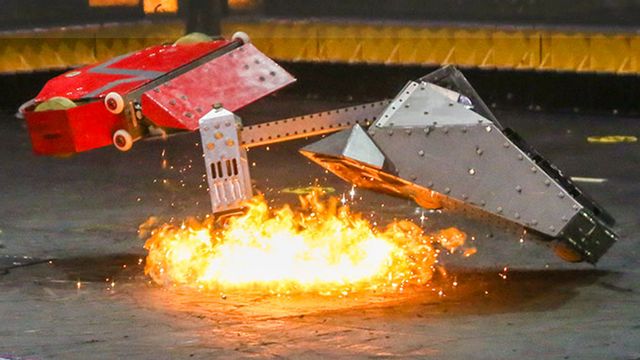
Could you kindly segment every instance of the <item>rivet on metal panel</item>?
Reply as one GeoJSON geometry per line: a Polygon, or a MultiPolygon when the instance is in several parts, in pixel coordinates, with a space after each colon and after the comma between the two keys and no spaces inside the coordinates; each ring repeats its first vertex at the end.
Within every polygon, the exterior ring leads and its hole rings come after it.
{"type": "Polygon", "coordinates": [[[478,147],[476,149],[476,154],[480,156],[483,154],[483,150],[478,147]]]}
{"type": "Polygon", "coordinates": [[[448,134],[449,130],[448,127],[444,127],[443,130],[444,133],[447,134],[448,134]]]}
{"type": "Polygon", "coordinates": [[[462,194],[462,196],[463,200],[467,200],[468,199],[468,195],[466,194],[462,194]]]}
{"type": "Polygon", "coordinates": [[[226,121],[224,125],[226,126],[224,127],[228,127],[232,124],[231,123],[227,121],[227,123],[226,121]]]}
{"type": "Polygon", "coordinates": [[[518,160],[522,161],[524,158],[522,154],[518,154],[517,159],[518,157],[518,160]]]}
{"type": "Polygon", "coordinates": [[[537,168],[536,167],[532,167],[531,170],[533,173],[537,173],[537,168]]]}
{"type": "Polygon", "coordinates": [[[551,225],[550,227],[549,225],[549,230],[551,231],[555,231],[555,226],[551,225]]]}
{"type": "Polygon", "coordinates": [[[531,219],[531,224],[532,226],[536,226],[538,223],[539,222],[535,219],[533,219],[532,221],[531,219]]]}
{"type": "Polygon", "coordinates": [[[522,187],[519,185],[518,184],[515,188],[518,193],[521,193],[522,191],[522,187]]]}
{"type": "Polygon", "coordinates": [[[469,170],[468,168],[468,173],[473,176],[473,174],[474,176],[476,172],[475,169],[471,168],[469,170]]]}
{"type": "Polygon", "coordinates": [[[504,148],[509,148],[509,146],[510,146],[508,142],[505,142],[503,145],[504,148]]]}
{"type": "Polygon", "coordinates": [[[564,222],[568,222],[568,218],[566,216],[562,216],[561,220],[564,222]]]}
{"type": "Polygon", "coordinates": [[[388,130],[387,134],[390,136],[394,135],[393,134],[393,130],[388,130]]]}
{"type": "Polygon", "coordinates": [[[461,130],[462,133],[467,133],[467,128],[465,127],[464,126],[461,130]]]}
{"type": "Polygon", "coordinates": [[[411,135],[412,134],[412,130],[410,129],[406,129],[405,132],[407,135],[411,135]]]}
{"type": "Polygon", "coordinates": [[[417,180],[417,176],[415,175],[411,175],[411,180],[413,181],[417,180]]]}
{"type": "Polygon", "coordinates": [[[579,208],[580,207],[576,204],[575,204],[572,206],[573,210],[576,210],[576,212],[579,208]]]}
{"type": "Polygon", "coordinates": [[[227,139],[226,144],[227,146],[232,147],[235,143],[233,139],[227,139]]]}
{"type": "Polygon", "coordinates": [[[430,131],[430,127],[425,127],[423,131],[424,131],[425,135],[428,135],[429,134],[431,130],[430,131]]]}
{"type": "Polygon", "coordinates": [[[496,210],[497,210],[498,213],[502,213],[503,212],[503,208],[500,206],[498,206],[496,210]]]}
{"type": "Polygon", "coordinates": [[[431,181],[430,180],[427,184],[427,187],[432,188],[434,185],[435,184],[431,181]]]}
{"type": "Polygon", "coordinates": [[[485,206],[486,205],[486,201],[482,200],[481,199],[480,204],[481,206],[485,206]]]}
{"type": "Polygon", "coordinates": [[[210,150],[214,150],[215,146],[213,143],[208,143],[207,145],[207,149],[210,150]]]}
{"type": "Polygon", "coordinates": [[[223,134],[220,132],[216,132],[214,136],[215,136],[216,139],[220,139],[223,138],[223,134]]]}
{"type": "Polygon", "coordinates": [[[546,186],[550,186],[551,183],[549,179],[545,179],[544,183],[546,186]]]}
{"type": "Polygon", "coordinates": [[[486,128],[485,128],[487,132],[491,132],[491,127],[490,126],[486,126],[486,128]]]}
{"type": "Polygon", "coordinates": [[[451,189],[448,187],[447,186],[444,190],[445,195],[446,194],[450,193],[451,189]]]}
{"type": "Polygon", "coordinates": [[[419,156],[424,156],[425,152],[423,150],[419,150],[418,153],[419,156]]]}
{"type": "Polygon", "coordinates": [[[559,198],[564,198],[565,196],[566,195],[562,192],[558,193],[558,195],[559,198]]]}
{"type": "Polygon", "coordinates": [[[519,219],[520,217],[520,215],[517,211],[514,215],[515,220],[516,219],[519,219]]]}

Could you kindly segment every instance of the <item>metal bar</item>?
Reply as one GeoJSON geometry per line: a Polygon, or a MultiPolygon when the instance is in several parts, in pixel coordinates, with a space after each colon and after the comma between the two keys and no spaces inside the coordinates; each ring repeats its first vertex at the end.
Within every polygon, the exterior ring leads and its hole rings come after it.
{"type": "Polygon", "coordinates": [[[241,146],[248,148],[325,134],[331,133],[337,131],[350,127],[356,124],[367,126],[375,121],[385,108],[390,104],[390,99],[381,101],[352,106],[334,110],[301,116],[244,127],[240,132],[241,146]]]}

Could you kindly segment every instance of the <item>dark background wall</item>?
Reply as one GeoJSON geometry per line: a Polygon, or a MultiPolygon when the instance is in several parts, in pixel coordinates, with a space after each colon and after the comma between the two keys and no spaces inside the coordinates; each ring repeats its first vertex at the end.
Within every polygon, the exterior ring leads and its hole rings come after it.
{"type": "Polygon", "coordinates": [[[482,22],[491,24],[500,23],[539,25],[629,26],[636,27],[640,26],[640,0],[428,0],[373,0],[369,1],[353,0],[325,0],[319,1],[297,0],[264,0],[263,9],[266,15],[281,17],[344,17],[380,19],[445,21],[482,22]]]}
{"type": "Polygon", "coordinates": [[[90,8],[88,0],[0,0],[0,30],[29,29],[37,27],[72,25],[114,21],[123,21],[141,19],[145,16],[141,7],[108,7],[90,8]]]}

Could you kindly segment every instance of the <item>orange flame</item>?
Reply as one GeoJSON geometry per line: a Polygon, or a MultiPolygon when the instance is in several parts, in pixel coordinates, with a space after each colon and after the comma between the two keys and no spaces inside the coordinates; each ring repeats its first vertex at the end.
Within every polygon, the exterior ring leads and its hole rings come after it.
{"type": "MultiPolygon", "coordinates": [[[[271,210],[262,196],[257,196],[246,203],[247,211],[244,215],[229,219],[224,225],[216,224],[211,217],[202,222],[190,218],[179,227],[167,223],[153,230],[144,247],[148,250],[145,271],[156,283],[164,285],[185,285],[222,291],[257,291],[275,294],[288,294],[304,292],[316,292],[323,295],[346,295],[353,292],[366,290],[387,291],[402,291],[406,286],[426,284],[432,278],[441,248],[451,252],[463,246],[466,235],[455,228],[450,228],[428,235],[415,223],[408,221],[395,221],[382,230],[376,228],[359,214],[351,212],[348,206],[341,205],[338,198],[324,199],[318,190],[300,198],[302,209],[295,211],[289,206],[271,210]]],[[[143,224],[141,231],[149,225],[143,224]]]]}

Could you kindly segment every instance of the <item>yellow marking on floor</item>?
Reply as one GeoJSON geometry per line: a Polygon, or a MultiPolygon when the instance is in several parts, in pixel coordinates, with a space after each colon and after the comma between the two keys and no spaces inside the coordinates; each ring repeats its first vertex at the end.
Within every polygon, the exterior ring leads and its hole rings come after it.
{"type": "Polygon", "coordinates": [[[587,141],[590,143],[606,144],[621,143],[633,143],[638,141],[637,136],[619,135],[609,135],[607,136],[591,136],[587,137],[587,141]]]}

